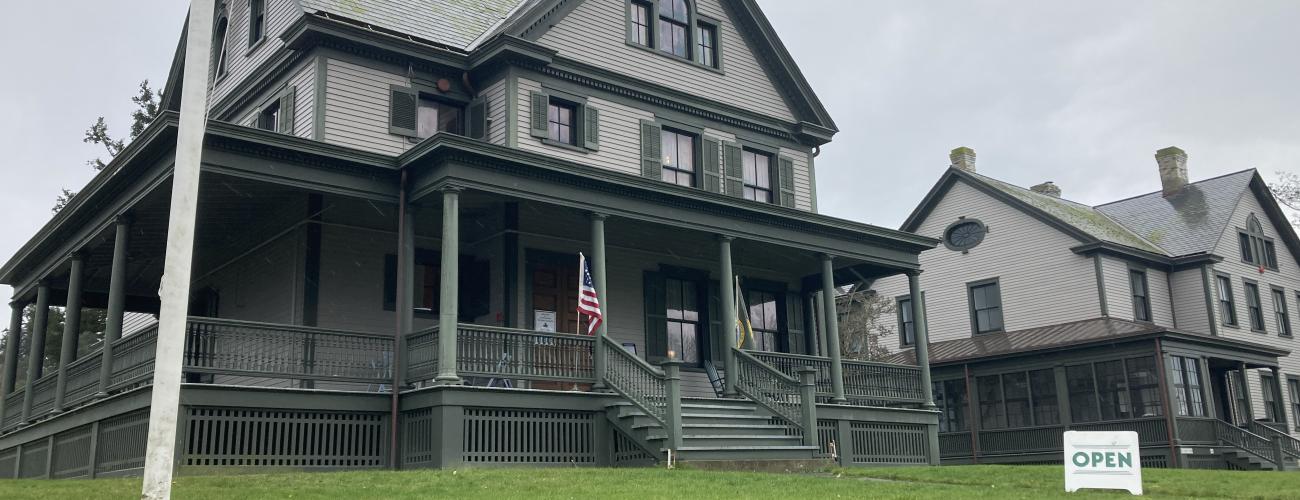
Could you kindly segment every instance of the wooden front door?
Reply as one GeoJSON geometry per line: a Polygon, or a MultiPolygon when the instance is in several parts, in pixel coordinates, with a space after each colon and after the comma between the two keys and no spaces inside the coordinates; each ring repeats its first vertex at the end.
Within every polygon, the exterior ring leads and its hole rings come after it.
{"type": "MultiPolygon", "coordinates": [[[[557,333],[573,334],[578,332],[580,318],[576,311],[578,289],[576,263],[567,266],[551,262],[533,264],[532,269],[532,327],[537,330],[540,326],[536,323],[537,311],[550,311],[555,313],[556,322],[555,329],[557,333]]],[[[582,326],[586,326],[584,320],[582,326]]]]}

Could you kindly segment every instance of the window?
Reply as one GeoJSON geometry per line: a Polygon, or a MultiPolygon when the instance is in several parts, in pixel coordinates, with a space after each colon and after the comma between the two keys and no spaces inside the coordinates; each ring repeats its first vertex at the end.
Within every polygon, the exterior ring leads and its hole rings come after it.
{"type": "Polygon", "coordinates": [[[1234,416],[1238,424],[1244,423],[1254,418],[1248,410],[1249,404],[1245,387],[1245,374],[1241,371],[1234,371],[1230,377],[1231,383],[1230,383],[1234,401],[1235,401],[1234,416]]]}
{"type": "Polygon", "coordinates": [[[1258,285],[1249,281],[1245,281],[1244,286],[1247,302],[1251,330],[1261,332],[1265,330],[1265,325],[1258,285]]]}
{"type": "MultiPolygon", "coordinates": [[[[1076,422],[1153,417],[1164,415],[1155,358],[1149,356],[1071,366],[1066,367],[1067,386],[1069,390],[1072,418],[1076,422]]],[[[1195,382],[1199,388],[1199,375],[1195,382]]]]}
{"type": "Polygon", "coordinates": [[[1097,382],[1097,389],[1100,402],[1100,420],[1109,420],[1126,419],[1131,417],[1131,406],[1124,368],[1123,360],[1100,362],[1094,365],[1097,382]]]}
{"type": "Polygon", "coordinates": [[[1086,364],[1066,367],[1067,386],[1069,391],[1071,418],[1072,422],[1087,422],[1099,420],[1098,404],[1092,364],[1086,364]]]}
{"type": "Polygon", "coordinates": [[[695,144],[696,140],[693,135],[665,128],[661,133],[661,148],[663,156],[662,175],[662,180],[679,185],[691,187],[695,185],[695,165],[696,151],[695,144]]]}
{"type": "Polygon", "coordinates": [[[462,134],[462,108],[435,99],[421,98],[419,103],[417,129],[417,136],[422,139],[430,137],[439,132],[447,132],[457,134],[462,134]]]}
{"type": "Polygon", "coordinates": [[[1027,374],[1023,372],[1003,374],[1002,379],[1007,427],[1013,428],[1033,426],[1030,408],[1030,393],[1027,374]]]}
{"type": "Polygon", "coordinates": [[[1243,262],[1252,264],[1256,262],[1254,255],[1253,247],[1251,239],[1248,234],[1243,232],[1244,233],[1239,233],[1239,241],[1241,257],[1243,262]]]}
{"type": "Polygon", "coordinates": [[[1263,242],[1264,260],[1265,265],[1268,269],[1277,270],[1278,268],[1275,246],[1273,240],[1266,240],[1263,242]]]}
{"type": "Polygon", "coordinates": [[[1292,336],[1290,320],[1285,293],[1284,289],[1274,288],[1272,290],[1273,305],[1275,312],[1275,320],[1279,331],[1279,335],[1284,336],[1292,336]]]}
{"type": "Polygon", "coordinates": [[[701,320],[699,310],[699,298],[698,287],[696,282],[670,278],[665,280],[666,290],[668,349],[677,353],[677,358],[684,362],[698,364],[700,360],[701,320]]]}
{"type": "Polygon", "coordinates": [[[1005,410],[1003,403],[1002,387],[999,375],[977,377],[980,413],[980,425],[982,429],[1001,429],[1007,426],[1005,410]]]}
{"type": "Polygon", "coordinates": [[[1229,326],[1236,326],[1238,323],[1235,314],[1235,301],[1232,289],[1230,277],[1220,275],[1216,277],[1219,306],[1219,310],[1222,324],[1229,326]]]}
{"type": "Polygon", "coordinates": [[[1055,373],[1054,369],[1042,369],[1028,372],[1029,380],[1032,397],[1034,425],[1040,426],[1049,425],[1055,425],[1060,423],[1060,419],[1055,373]]]}
{"type": "Polygon", "coordinates": [[[1293,424],[1295,428],[1300,429],[1300,381],[1292,378],[1288,378],[1287,383],[1289,399],[1291,403],[1293,419],[1298,420],[1293,424]]]}
{"type": "Polygon", "coordinates": [[[972,327],[976,334],[1002,331],[1004,326],[1000,299],[999,283],[995,280],[991,282],[981,282],[968,285],[972,327]]]}
{"type": "Polygon", "coordinates": [[[1059,424],[1059,407],[1057,403],[1054,371],[1050,369],[1033,370],[978,377],[976,380],[980,397],[981,429],[1017,428],[1059,424]]]}
{"type": "Polygon", "coordinates": [[[689,11],[685,0],[660,0],[659,5],[659,49],[663,51],[682,58],[689,58],[689,11]]]}
{"type": "Polygon", "coordinates": [[[1239,230],[1239,247],[1242,262],[1257,265],[1262,269],[1264,268],[1274,270],[1278,269],[1275,245],[1272,239],[1264,235],[1262,225],[1257,217],[1252,212],[1247,219],[1247,226],[1245,230],[1239,230]]]}
{"type": "Polygon", "coordinates": [[[1142,357],[1126,359],[1124,362],[1127,369],[1127,383],[1130,393],[1130,400],[1132,404],[1132,418],[1141,418],[1163,416],[1162,398],[1161,400],[1158,367],[1155,356],[1142,357]]]}
{"type": "Polygon", "coordinates": [[[651,5],[638,1],[634,1],[630,3],[629,14],[629,41],[636,44],[647,47],[651,47],[651,34],[650,15],[651,5]]]}
{"type": "Polygon", "coordinates": [[[264,130],[275,131],[280,130],[281,108],[280,101],[276,100],[269,105],[260,112],[257,118],[256,123],[257,128],[264,130]]]}
{"type": "Polygon", "coordinates": [[[944,245],[951,250],[965,252],[979,245],[983,240],[988,231],[986,226],[980,221],[963,217],[948,227],[943,234],[944,245]]]}
{"type": "Polygon", "coordinates": [[[228,19],[223,15],[218,21],[214,34],[214,46],[215,74],[217,79],[223,78],[227,73],[227,54],[226,39],[228,24],[228,19]]]}
{"type": "Polygon", "coordinates": [[[1145,271],[1134,269],[1130,271],[1130,283],[1135,320],[1140,321],[1151,321],[1151,311],[1149,298],[1147,276],[1145,271]]]}
{"type": "Polygon", "coordinates": [[[265,30],[265,0],[250,0],[249,35],[249,45],[251,46],[263,39],[265,30]]]}
{"type": "Polygon", "coordinates": [[[1177,415],[1181,416],[1204,417],[1206,413],[1202,391],[1200,366],[1197,359],[1189,357],[1171,356],[1169,359],[1170,373],[1173,381],[1177,415]]]}
{"type": "Polygon", "coordinates": [[[547,112],[548,140],[563,144],[576,145],[575,120],[576,106],[552,100],[548,103],[547,112]]]}
{"type": "Polygon", "coordinates": [[[703,65],[715,68],[717,67],[717,30],[714,26],[702,23],[699,23],[696,31],[696,61],[703,65]]]}
{"type": "Polygon", "coordinates": [[[768,203],[772,203],[771,172],[771,157],[766,154],[748,149],[744,149],[742,153],[743,175],[743,195],[745,199],[768,203]]]}
{"type": "Polygon", "coordinates": [[[780,331],[778,320],[778,302],[776,293],[754,290],[750,290],[747,294],[748,313],[754,335],[755,349],[762,351],[776,352],[780,351],[779,343],[780,331]]]}
{"type": "Polygon", "coordinates": [[[968,429],[966,417],[968,403],[965,380],[960,379],[937,382],[933,382],[932,386],[937,408],[940,412],[939,425],[939,432],[953,432],[964,431],[968,429]]]}
{"type": "Polygon", "coordinates": [[[902,346],[910,346],[915,344],[915,324],[913,314],[912,302],[910,297],[902,297],[897,300],[897,306],[899,321],[900,342],[902,346]]]}
{"type": "Polygon", "coordinates": [[[1277,400],[1277,388],[1274,377],[1266,373],[1261,373],[1260,378],[1265,414],[1265,420],[1268,422],[1279,422],[1283,411],[1283,407],[1280,401],[1277,400]]]}

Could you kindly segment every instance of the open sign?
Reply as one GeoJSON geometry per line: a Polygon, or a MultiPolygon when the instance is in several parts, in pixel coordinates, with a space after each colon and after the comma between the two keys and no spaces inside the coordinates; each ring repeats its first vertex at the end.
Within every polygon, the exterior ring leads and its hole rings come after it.
{"type": "Polygon", "coordinates": [[[1069,431],[1064,434],[1065,490],[1071,492],[1084,488],[1113,489],[1127,490],[1134,495],[1142,495],[1142,489],[1138,433],[1132,431],[1112,432],[1093,432],[1069,431]]]}

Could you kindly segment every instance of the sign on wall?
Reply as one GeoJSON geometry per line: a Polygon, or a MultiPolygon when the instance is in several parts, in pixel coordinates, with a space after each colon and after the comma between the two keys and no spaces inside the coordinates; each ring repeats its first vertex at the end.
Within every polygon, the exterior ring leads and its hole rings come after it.
{"type": "Polygon", "coordinates": [[[1066,431],[1064,437],[1065,491],[1074,492],[1082,488],[1111,489],[1127,490],[1134,495],[1142,495],[1142,485],[1138,433],[1130,431],[1101,432],[1066,431]]]}
{"type": "Polygon", "coordinates": [[[556,311],[538,310],[534,310],[534,329],[539,332],[547,332],[552,333],[556,332],[556,311]]]}

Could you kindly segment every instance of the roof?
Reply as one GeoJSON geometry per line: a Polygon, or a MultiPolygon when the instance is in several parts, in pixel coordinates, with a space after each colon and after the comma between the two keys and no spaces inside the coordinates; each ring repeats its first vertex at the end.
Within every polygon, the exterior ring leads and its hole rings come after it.
{"type": "Polygon", "coordinates": [[[507,20],[519,6],[534,0],[298,0],[305,12],[346,18],[377,27],[402,33],[460,50],[468,50],[476,40],[507,20]]]}
{"type": "Polygon", "coordinates": [[[1097,210],[1120,222],[1159,246],[1170,255],[1176,256],[1200,253],[1212,253],[1241,198],[1246,192],[1255,173],[1254,169],[1249,169],[1189,184],[1173,195],[1166,197],[1159,191],[1098,206],[1097,210]]]}
{"type": "MultiPolygon", "coordinates": [[[[939,365],[1081,346],[1142,339],[1154,336],[1169,335],[1227,346],[1237,349],[1273,356],[1284,356],[1290,352],[1264,345],[1172,329],[1151,324],[1103,317],[1010,332],[983,334],[973,337],[930,343],[929,348],[931,365],[939,365]]],[[[911,350],[892,355],[887,361],[915,364],[915,354],[911,350]]]]}

